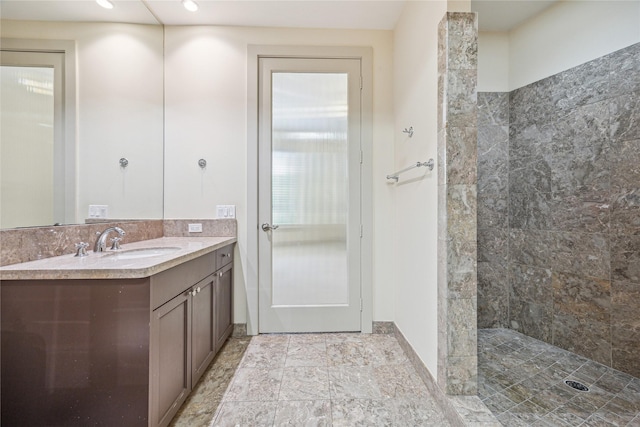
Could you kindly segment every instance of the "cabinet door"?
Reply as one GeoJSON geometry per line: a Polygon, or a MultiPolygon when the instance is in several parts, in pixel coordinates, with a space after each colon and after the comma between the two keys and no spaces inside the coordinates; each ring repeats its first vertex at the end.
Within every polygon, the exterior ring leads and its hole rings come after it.
{"type": "Polygon", "coordinates": [[[191,295],[186,292],[171,300],[152,312],[151,369],[151,426],[167,426],[187,397],[191,389],[191,333],[190,329],[191,307],[191,295]]]}
{"type": "Polygon", "coordinates": [[[232,265],[230,263],[216,272],[215,312],[216,320],[216,352],[220,349],[232,331],[233,325],[233,274],[232,265]]]}
{"type": "Polygon", "coordinates": [[[215,319],[214,314],[215,280],[215,275],[211,275],[193,286],[192,291],[192,381],[192,385],[194,386],[215,356],[215,319]]]}

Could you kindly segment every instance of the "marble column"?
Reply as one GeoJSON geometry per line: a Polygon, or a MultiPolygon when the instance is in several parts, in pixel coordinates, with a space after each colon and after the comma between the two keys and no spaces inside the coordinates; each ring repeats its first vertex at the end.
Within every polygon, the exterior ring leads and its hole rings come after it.
{"type": "Polygon", "coordinates": [[[448,12],[439,24],[438,71],[438,300],[438,385],[448,395],[475,395],[477,391],[477,124],[477,17],[476,13],[448,12]]]}

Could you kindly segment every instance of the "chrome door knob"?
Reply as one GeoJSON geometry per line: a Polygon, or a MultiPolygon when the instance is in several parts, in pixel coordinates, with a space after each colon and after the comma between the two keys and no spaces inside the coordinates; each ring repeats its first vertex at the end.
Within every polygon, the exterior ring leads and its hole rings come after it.
{"type": "Polygon", "coordinates": [[[263,223],[261,227],[263,231],[267,232],[268,231],[275,230],[280,227],[278,225],[274,225],[272,226],[268,223],[263,223]]]}

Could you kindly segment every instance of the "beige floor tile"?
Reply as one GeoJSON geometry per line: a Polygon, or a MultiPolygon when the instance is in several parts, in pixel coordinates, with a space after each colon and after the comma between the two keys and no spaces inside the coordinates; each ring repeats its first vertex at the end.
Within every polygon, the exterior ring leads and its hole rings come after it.
{"type": "Polygon", "coordinates": [[[359,426],[448,426],[444,416],[402,351],[394,336],[350,333],[333,334],[294,334],[260,335],[249,340],[235,340],[220,353],[174,422],[174,426],[206,425],[208,419],[212,426],[359,426]]]}

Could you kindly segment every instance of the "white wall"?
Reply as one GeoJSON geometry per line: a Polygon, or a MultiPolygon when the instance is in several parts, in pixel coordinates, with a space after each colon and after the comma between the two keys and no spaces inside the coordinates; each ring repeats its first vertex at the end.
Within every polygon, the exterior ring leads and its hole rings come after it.
{"type": "Polygon", "coordinates": [[[78,197],[76,219],[81,223],[86,218],[89,204],[108,204],[111,218],[162,218],[163,136],[163,44],[162,27],[158,26],[127,24],[2,21],[1,36],[6,38],[76,40],[77,64],[77,134],[78,148],[77,167],[78,197]],[[127,157],[131,165],[123,172],[119,167],[120,157],[127,157]]]}
{"type": "Polygon", "coordinates": [[[510,33],[509,53],[510,71],[509,88],[512,90],[597,58],[640,41],[640,1],[562,1],[521,25],[510,33]]]}
{"type": "Polygon", "coordinates": [[[509,92],[509,40],[508,33],[504,32],[480,32],[478,39],[478,92],[509,92]]]}
{"type": "Polygon", "coordinates": [[[640,1],[577,1],[561,1],[508,32],[498,33],[480,32],[479,39],[478,92],[492,91],[501,92],[510,91],[553,75],[636,43],[640,42],[640,1]]]}
{"type": "MultiPolygon", "coordinates": [[[[425,169],[414,170],[402,176],[399,184],[387,184],[393,189],[395,197],[394,247],[395,295],[395,322],[432,374],[437,377],[437,197],[437,168],[430,172],[425,169]]],[[[413,163],[431,158],[437,159],[437,57],[438,39],[437,28],[447,9],[447,2],[431,1],[427,2],[408,2],[395,29],[394,46],[394,61],[395,153],[395,171],[413,163]],[[413,126],[415,132],[413,138],[401,133],[402,128],[413,126]]]]}
{"type": "Polygon", "coordinates": [[[166,105],[165,132],[166,157],[165,186],[165,218],[215,217],[216,204],[235,204],[238,223],[238,255],[235,272],[235,323],[246,322],[247,227],[256,225],[247,222],[247,45],[269,45],[372,46],[374,51],[374,72],[373,177],[364,177],[373,180],[374,202],[374,320],[393,320],[394,270],[391,254],[393,230],[393,193],[385,184],[384,176],[393,169],[392,51],[392,31],[315,30],[206,26],[166,27],[165,88],[166,105]],[[200,157],[209,163],[203,172],[196,164],[200,157]]]}

